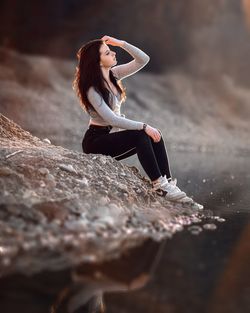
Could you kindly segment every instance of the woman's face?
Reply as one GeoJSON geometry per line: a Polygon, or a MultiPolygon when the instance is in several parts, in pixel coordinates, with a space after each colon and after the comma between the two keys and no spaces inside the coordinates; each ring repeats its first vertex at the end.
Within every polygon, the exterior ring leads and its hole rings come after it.
{"type": "Polygon", "coordinates": [[[113,66],[117,63],[116,56],[116,52],[113,51],[109,49],[109,46],[107,44],[103,43],[100,48],[100,65],[104,67],[109,68],[113,66]]]}

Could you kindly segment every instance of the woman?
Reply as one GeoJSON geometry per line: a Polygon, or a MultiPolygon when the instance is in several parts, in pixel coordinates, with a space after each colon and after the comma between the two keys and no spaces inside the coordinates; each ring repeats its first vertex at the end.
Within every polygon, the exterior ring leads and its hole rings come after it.
{"type": "Polygon", "coordinates": [[[125,115],[120,115],[120,109],[121,103],[125,101],[126,95],[121,80],[137,72],[145,66],[149,61],[150,57],[140,49],[125,41],[104,35],[101,39],[97,39],[90,41],[81,47],[77,54],[79,62],[76,72],[73,87],[79,97],[81,106],[90,115],[89,127],[84,136],[82,143],[82,148],[84,153],[102,154],[111,156],[118,160],[124,159],[132,155],[137,154],[140,163],[152,182],[152,187],[153,191],[169,200],[193,203],[193,200],[176,186],[176,179],[172,180],[166,148],[160,130],[142,122],[125,118],[125,115]],[[116,53],[110,49],[108,45],[120,47],[127,51],[134,59],[126,64],[117,65],[116,53]]]}

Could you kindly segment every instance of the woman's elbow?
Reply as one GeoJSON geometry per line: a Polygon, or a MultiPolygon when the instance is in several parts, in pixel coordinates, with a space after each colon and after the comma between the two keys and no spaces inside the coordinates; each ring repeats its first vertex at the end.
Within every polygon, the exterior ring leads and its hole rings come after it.
{"type": "Polygon", "coordinates": [[[146,65],[150,60],[150,57],[146,54],[145,54],[142,59],[137,61],[139,66],[143,66],[142,67],[146,65]]]}
{"type": "Polygon", "coordinates": [[[147,54],[143,59],[141,63],[142,68],[143,67],[150,61],[150,58],[147,54]]]}
{"type": "Polygon", "coordinates": [[[147,64],[150,60],[149,54],[148,56],[146,53],[145,60],[145,64],[147,64]]]}

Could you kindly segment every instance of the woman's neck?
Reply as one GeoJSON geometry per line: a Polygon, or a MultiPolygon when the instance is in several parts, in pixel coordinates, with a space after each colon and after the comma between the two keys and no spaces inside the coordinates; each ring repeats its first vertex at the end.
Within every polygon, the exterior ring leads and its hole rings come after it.
{"type": "Polygon", "coordinates": [[[108,89],[117,97],[119,96],[119,94],[116,88],[113,84],[109,78],[109,75],[110,67],[108,68],[101,67],[102,73],[103,73],[104,81],[107,85],[108,89]]]}
{"type": "Polygon", "coordinates": [[[110,67],[106,68],[105,67],[101,67],[102,73],[104,78],[107,82],[111,82],[109,78],[110,72],[109,74],[110,70],[110,67]]]}

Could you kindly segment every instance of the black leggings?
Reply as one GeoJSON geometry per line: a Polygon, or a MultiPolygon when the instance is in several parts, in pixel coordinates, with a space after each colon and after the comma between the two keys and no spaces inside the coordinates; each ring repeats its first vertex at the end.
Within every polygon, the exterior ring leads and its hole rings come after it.
{"type": "Polygon", "coordinates": [[[122,160],[137,153],[140,162],[143,168],[151,180],[152,181],[162,176],[166,175],[167,178],[171,178],[171,173],[169,165],[167,153],[162,135],[160,142],[154,142],[152,138],[146,134],[145,130],[126,130],[110,133],[112,126],[96,126],[90,125],[86,132],[82,141],[82,148],[84,153],[88,153],[108,155],[115,158],[117,160],[122,160]]]}

